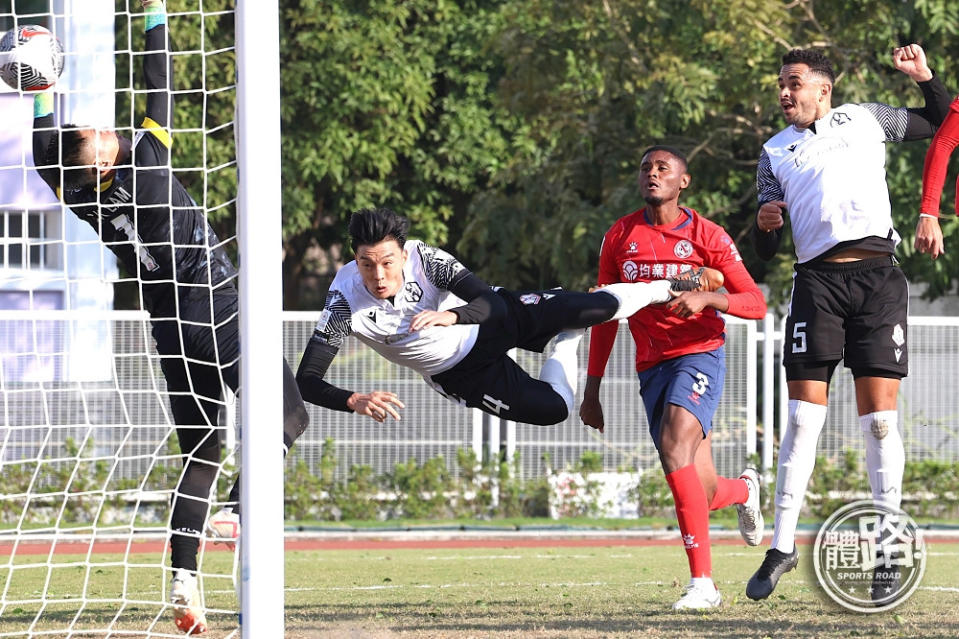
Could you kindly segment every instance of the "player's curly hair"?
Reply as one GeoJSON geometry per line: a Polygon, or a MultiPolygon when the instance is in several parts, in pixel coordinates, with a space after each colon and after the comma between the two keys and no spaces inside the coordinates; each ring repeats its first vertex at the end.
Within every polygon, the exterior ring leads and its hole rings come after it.
{"type": "Polygon", "coordinates": [[[641,153],[640,158],[643,158],[647,155],[655,151],[663,151],[669,154],[681,162],[683,172],[688,171],[688,160],[684,153],[677,148],[670,145],[660,144],[656,144],[647,148],[641,153]]]}
{"type": "Polygon", "coordinates": [[[62,185],[65,190],[78,190],[82,188],[95,185],[98,180],[98,175],[95,167],[89,166],[85,157],[90,140],[81,134],[82,128],[71,124],[63,126],[57,135],[51,136],[46,149],[43,164],[50,166],[62,165],[63,169],[63,176],[62,185]]]}
{"type": "Polygon", "coordinates": [[[835,82],[835,73],[831,61],[822,53],[813,49],[792,49],[782,56],[782,65],[799,63],[806,64],[812,72],[822,75],[828,78],[831,84],[835,82]]]}
{"type": "Polygon", "coordinates": [[[373,245],[388,239],[394,239],[402,249],[406,241],[411,221],[388,208],[367,208],[358,210],[352,214],[349,224],[349,233],[354,254],[360,246],[366,246],[373,245]]]}

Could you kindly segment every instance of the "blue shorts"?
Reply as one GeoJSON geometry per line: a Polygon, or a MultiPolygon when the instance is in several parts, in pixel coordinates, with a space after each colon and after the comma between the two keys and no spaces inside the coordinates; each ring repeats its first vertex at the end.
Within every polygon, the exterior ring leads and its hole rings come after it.
{"type": "Polygon", "coordinates": [[[637,374],[641,385],[640,391],[647,415],[650,433],[658,450],[660,439],[660,426],[667,404],[675,404],[691,412],[700,422],[704,438],[712,429],[712,419],[717,409],[722,394],[725,376],[725,352],[722,346],[714,351],[680,356],[660,363],[637,374]]]}

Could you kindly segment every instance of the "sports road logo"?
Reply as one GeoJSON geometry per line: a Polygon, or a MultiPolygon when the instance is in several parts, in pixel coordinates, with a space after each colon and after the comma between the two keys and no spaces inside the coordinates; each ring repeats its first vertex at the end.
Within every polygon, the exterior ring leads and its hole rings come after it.
{"type": "Polygon", "coordinates": [[[864,613],[886,612],[902,603],[912,595],[919,585],[925,570],[926,550],[921,533],[914,520],[905,513],[871,501],[857,501],[842,507],[826,520],[816,537],[813,557],[816,576],[821,586],[832,599],[847,609],[864,613]]]}

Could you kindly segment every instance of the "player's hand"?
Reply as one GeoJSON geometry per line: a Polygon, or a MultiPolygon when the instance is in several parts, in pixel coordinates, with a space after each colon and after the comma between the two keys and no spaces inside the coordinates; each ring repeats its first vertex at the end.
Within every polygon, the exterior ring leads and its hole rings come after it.
{"type": "Polygon", "coordinates": [[[395,393],[384,391],[374,391],[366,394],[354,393],[348,400],[346,405],[357,414],[369,416],[378,422],[384,422],[389,415],[398,421],[402,419],[395,407],[406,408],[395,393]]]}
{"type": "Polygon", "coordinates": [[[410,332],[415,332],[433,326],[450,326],[456,323],[458,318],[456,314],[449,311],[428,311],[422,311],[413,317],[410,324],[410,332]]]}
{"type": "Polygon", "coordinates": [[[690,291],[678,293],[670,291],[674,298],[665,305],[667,310],[682,318],[688,318],[700,312],[710,305],[712,293],[698,291],[690,291]]]}
{"type": "Polygon", "coordinates": [[[757,226],[761,231],[768,232],[781,228],[784,224],[783,212],[787,205],[785,201],[772,201],[763,204],[759,209],[757,216],[757,226]]]}
{"type": "Polygon", "coordinates": [[[933,76],[931,69],[928,66],[924,51],[920,45],[914,43],[903,47],[898,47],[893,50],[892,57],[894,67],[907,75],[915,81],[920,82],[930,80],[933,76]]]}
{"type": "Polygon", "coordinates": [[[604,416],[601,403],[597,397],[585,396],[580,406],[579,415],[583,423],[597,430],[602,434],[604,431],[604,416]]]}
{"type": "Polygon", "coordinates": [[[924,216],[920,218],[916,228],[916,238],[914,244],[915,249],[921,253],[927,253],[934,260],[944,253],[944,243],[942,230],[939,223],[938,218],[924,216]]]}

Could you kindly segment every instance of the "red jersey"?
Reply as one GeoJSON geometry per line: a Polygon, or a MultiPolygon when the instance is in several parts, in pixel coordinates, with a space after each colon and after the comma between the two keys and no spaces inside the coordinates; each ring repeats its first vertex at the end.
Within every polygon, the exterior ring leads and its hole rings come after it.
{"type": "MultiPolygon", "coordinates": [[[[598,285],[620,282],[649,281],[670,277],[700,266],[719,269],[724,275],[730,314],[751,319],[761,319],[766,311],[765,298],[743,264],[738,250],[729,235],[718,225],[704,218],[692,209],[684,208],[676,221],[666,225],[654,225],[648,222],[645,207],[618,220],[605,235],[600,255],[598,285]]],[[[671,312],[661,303],[642,308],[627,320],[636,346],[636,370],[642,371],[662,361],[692,353],[710,352],[724,344],[725,323],[719,311],[710,307],[688,318],[682,318],[671,312]]],[[[617,331],[616,321],[592,327],[588,375],[603,376],[617,331]]]]}
{"type": "MultiPolygon", "coordinates": [[[[925,158],[922,182],[922,195],[920,207],[920,213],[938,217],[941,196],[947,172],[949,157],[959,143],[959,96],[951,102],[948,113],[933,138],[925,158]]],[[[959,216],[959,196],[958,194],[955,207],[959,216]]],[[[959,180],[956,187],[959,188],[959,180]]]]}

